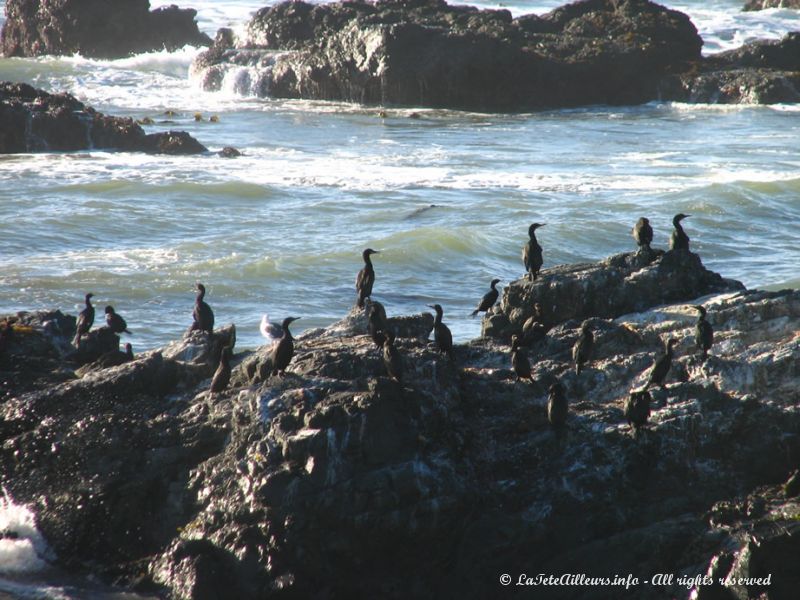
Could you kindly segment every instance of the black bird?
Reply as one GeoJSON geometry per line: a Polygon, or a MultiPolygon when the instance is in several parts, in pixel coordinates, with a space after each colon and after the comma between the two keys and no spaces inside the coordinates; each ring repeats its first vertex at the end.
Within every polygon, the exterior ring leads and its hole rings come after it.
{"type": "Polygon", "coordinates": [[[483,296],[481,301],[475,310],[471,314],[472,317],[476,316],[478,312],[487,312],[496,302],[499,296],[499,292],[495,286],[501,281],[498,279],[493,279],[490,284],[491,289],[483,296]]]}
{"type": "Polygon", "coordinates": [[[666,341],[664,354],[657,358],[651,368],[649,373],[647,382],[644,388],[645,391],[652,386],[657,385],[663,388],[665,380],[671,367],[671,363],[673,356],[673,346],[679,342],[676,338],[671,338],[666,341]]]}
{"type": "Polygon", "coordinates": [[[548,421],[553,428],[559,430],[565,426],[568,414],[568,402],[566,398],[564,385],[561,382],[557,381],[549,387],[549,392],[547,410],[548,421]]]}
{"type": "Polygon", "coordinates": [[[378,349],[383,346],[386,336],[385,334],[388,330],[388,323],[384,307],[380,303],[368,300],[366,304],[368,312],[368,319],[367,326],[368,332],[373,341],[378,349]]]}
{"type": "Polygon", "coordinates": [[[95,364],[98,368],[103,369],[121,365],[127,362],[133,361],[134,357],[131,343],[126,343],[124,352],[117,349],[105,353],[98,358],[95,364]]]}
{"type": "Polygon", "coordinates": [[[680,214],[675,215],[673,219],[674,230],[671,235],[670,240],[670,250],[689,250],[689,238],[683,229],[680,222],[691,215],[680,214]]]}
{"type": "Polygon", "coordinates": [[[118,334],[121,333],[127,333],[132,336],[132,334],[127,328],[126,322],[120,315],[116,313],[113,307],[109,305],[105,307],[105,315],[107,327],[114,333],[118,334]]]}
{"type": "Polygon", "coordinates": [[[534,379],[532,375],[530,362],[524,350],[521,345],[519,337],[516,335],[512,335],[511,342],[511,355],[512,367],[517,377],[517,380],[528,379],[534,383],[534,379]]]}
{"type": "Polygon", "coordinates": [[[222,349],[218,366],[214,374],[209,391],[212,393],[217,393],[222,391],[229,385],[231,374],[231,368],[230,361],[232,354],[231,346],[226,346],[222,349]]]}
{"type": "Polygon", "coordinates": [[[522,259],[526,270],[531,280],[535,281],[543,264],[542,249],[536,238],[535,231],[538,228],[546,224],[534,223],[529,226],[529,240],[523,248],[522,255],[522,259]]]}
{"type": "Polygon", "coordinates": [[[702,359],[704,360],[708,357],[708,352],[713,343],[713,329],[710,323],[706,319],[707,310],[699,304],[692,307],[699,312],[698,320],[695,327],[695,342],[698,348],[702,353],[702,359]]]}
{"type": "Polygon", "coordinates": [[[402,357],[399,351],[394,345],[395,335],[387,331],[384,336],[383,353],[383,359],[388,375],[398,382],[401,381],[403,373],[403,362],[402,357]]]}
{"type": "Polygon", "coordinates": [[[443,310],[439,304],[427,305],[434,309],[436,313],[434,325],[434,340],[440,353],[446,353],[452,360],[453,356],[453,351],[452,334],[448,327],[442,322],[443,310]]]}
{"type": "Polygon", "coordinates": [[[205,331],[210,334],[213,332],[214,322],[214,314],[212,309],[204,300],[206,290],[203,284],[197,282],[196,287],[198,291],[193,312],[193,323],[189,331],[205,331]]]}
{"type": "Polygon", "coordinates": [[[653,238],[653,231],[648,218],[644,217],[640,217],[634,227],[632,231],[633,236],[638,246],[649,251],[651,250],[650,244],[651,245],[653,238]]]}
{"type": "Polygon", "coordinates": [[[522,328],[520,344],[529,346],[545,338],[547,330],[543,323],[543,316],[542,305],[536,301],[533,307],[534,313],[524,323],[522,328]]]}
{"type": "Polygon", "coordinates": [[[88,292],[85,296],[85,308],[79,313],[76,324],[76,334],[72,345],[78,346],[81,336],[87,334],[93,325],[95,317],[95,309],[91,303],[91,299],[94,295],[88,292]]]}
{"type": "Polygon", "coordinates": [[[575,343],[572,350],[572,356],[575,364],[576,374],[580,374],[584,364],[590,360],[594,344],[594,337],[592,331],[590,330],[588,321],[584,321],[581,327],[579,338],[575,343]]]}
{"type": "Polygon", "coordinates": [[[640,428],[647,424],[651,410],[650,406],[651,398],[649,391],[645,390],[639,390],[631,391],[629,397],[625,400],[624,407],[624,415],[629,425],[637,431],[640,428]]]}
{"type": "Polygon", "coordinates": [[[362,253],[362,255],[365,265],[358,273],[356,280],[356,288],[358,295],[357,307],[363,307],[365,299],[371,296],[373,286],[375,279],[375,274],[370,255],[380,252],[367,247],[362,253]]]}
{"type": "Polygon", "coordinates": [[[294,321],[300,319],[293,317],[286,317],[282,323],[283,335],[274,348],[271,355],[273,368],[272,375],[285,374],[285,371],[292,359],[294,352],[293,338],[289,330],[289,325],[294,321]]]}

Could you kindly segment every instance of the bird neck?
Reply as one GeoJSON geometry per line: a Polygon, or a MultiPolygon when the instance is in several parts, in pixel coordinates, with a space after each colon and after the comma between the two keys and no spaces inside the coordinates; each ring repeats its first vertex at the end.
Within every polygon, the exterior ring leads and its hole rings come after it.
{"type": "Polygon", "coordinates": [[[198,291],[197,297],[196,299],[197,303],[201,303],[204,299],[205,294],[205,290],[203,289],[202,289],[198,291]]]}

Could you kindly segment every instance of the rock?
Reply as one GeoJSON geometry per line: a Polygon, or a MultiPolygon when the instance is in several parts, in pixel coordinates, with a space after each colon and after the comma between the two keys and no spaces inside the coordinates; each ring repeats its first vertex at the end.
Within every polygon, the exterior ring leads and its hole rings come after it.
{"type": "MultiPolygon", "coordinates": [[[[457,348],[456,362],[441,356],[423,336],[396,338],[407,368],[402,385],[385,375],[381,353],[366,333],[364,311],[354,311],[333,328],[300,335],[286,377],[260,377],[268,347],[234,357],[231,386],[212,397],[206,393],[215,346],[232,342],[232,326],[208,335],[196,332],[120,366],[91,373],[78,381],[53,374],[72,367],[58,349],[72,338],[68,315],[12,316],[15,331],[0,366],[27,364],[27,381],[0,401],[0,484],[13,501],[28,505],[62,566],[125,586],[160,585],[175,598],[354,597],[497,597],[498,574],[543,573],[608,577],[627,572],[641,580],[657,573],[734,578],[722,587],[698,586],[698,598],[754,598],[766,590],[753,580],[772,574],[769,597],[789,598],[797,588],[797,502],[783,486],[800,461],[800,415],[797,410],[800,291],[745,291],[705,270],[696,255],[667,253],[651,260],[622,254],[601,263],[548,270],[531,288],[552,296],[552,328],[528,352],[535,382],[515,382],[507,345],[488,337],[457,348]],[[676,278],[684,268],[686,280],[664,288],[657,304],[611,318],[624,305],[620,299],[589,304],[588,296],[575,299],[575,279],[591,283],[676,278]],[[633,435],[623,413],[625,402],[639,386],[665,336],[680,339],[665,388],[653,390],[648,427],[633,435]],[[547,386],[561,380],[570,407],[564,436],[555,436],[546,419],[547,386]],[[586,313],[596,340],[592,358],[576,376],[569,352],[581,329],[576,313],[586,313]],[[717,337],[707,360],[698,358],[692,335],[699,301],[706,307],[717,337]],[[705,290],[721,285],[725,293],[672,302],[677,286],[705,290]]],[[[675,582],[658,587],[619,589],[621,597],[690,598],[690,587],[675,582]]],[[[607,588],[553,586],[542,597],[588,599],[608,596],[607,588]]],[[[529,300],[515,292],[505,298],[510,312],[529,300]]]]}
{"type": "Polygon", "coordinates": [[[705,58],[696,64],[694,69],[665,77],[660,87],[661,99],[686,102],[731,104],[739,103],[767,104],[800,102],[800,32],[787,33],[781,40],[756,41],[746,44],[740,48],[719,53],[705,58]]]}
{"type": "Polygon", "coordinates": [[[165,132],[146,135],[143,129],[130,118],[110,117],[98,112],[65,93],[51,94],[22,83],[0,82],[0,154],[108,149],[154,153],[181,154],[206,152],[206,148],[184,132],[165,132]]]}
{"type": "Polygon", "coordinates": [[[764,10],[772,8],[793,9],[800,9],[800,0],[748,0],[745,4],[742,10],[745,11],[755,11],[764,10]]]}
{"type": "Polygon", "coordinates": [[[217,153],[222,157],[227,158],[235,158],[240,156],[243,154],[239,150],[233,147],[227,146],[217,153]]]}
{"type": "Polygon", "coordinates": [[[195,59],[192,69],[207,90],[219,90],[224,79],[232,76],[244,91],[262,96],[437,107],[485,111],[508,111],[591,104],[632,104],[655,99],[659,78],[669,71],[682,70],[683,62],[699,60],[702,41],[686,15],[645,0],[586,0],[567,5],[541,17],[531,15],[513,20],[508,10],[481,10],[466,6],[450,6],[442,0],[385,0],[374,3],[358,2],[325,3],[285,2],[257,11],[240,41],[228,31],[220,31],[212,48],[195,59]]]}
{"type": "Polygon", "coordinates": [[[524,323],[535,314],[534,305],[540,303],[549,326],[569,320],[581,321],[591,317],[614,318],[630,312],[639,312],[660,304],[689,300],[712,293],[745,289],[741,283],[723,279],[720,275],[706,270],[697,254],[681,251],[669,251],[652,257],[640,252],[615,255],[595,264],[567,265],[544,270],[538,280],[532,283],[526,278],[514,281],[504,289],[500,302],[482,323],[482,335],[509,341],[513,333],[521,333],[524,323]]]}
{"type": "Polygon", "coordinates": [[[192,9],[179,9],[175,4],[150,11],[150,0],[130,0],[115,3],[114,10],[109,10],[107,2],[100,0],[55,0],[43,3],[37,0],[9,0],[5,3],[6,17],[0,37],[0,49],[5,56],[80,55],[91,58],[120,58],[139,53],[166,50],[173,51],[186,45],[209,46],[212,39],[199,31],[195,21],[196,11],[192,9]]]}

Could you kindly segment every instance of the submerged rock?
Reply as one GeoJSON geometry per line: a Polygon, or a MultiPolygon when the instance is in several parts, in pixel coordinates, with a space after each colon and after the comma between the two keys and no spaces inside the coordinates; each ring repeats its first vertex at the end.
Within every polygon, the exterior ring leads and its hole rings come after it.
{"type": "MultiPolygon", "coordinates": [[[[595,337],[594,352],[578,376],[569,352],[580,332],[580,320],[551,311],[548,334],[528,350],[534,381],[516,382],[506,345],[487,337],[456,348],[454,360],[440,355],[428,339],[429,319],[419,315],[394,343],[406,361],[402,384],[386,376],[382,353],[367,334],[363,311],[354,311],[333,328],[300,335],[285,377],[269,376],[267,347],[234,357],[230,387],[215,395],[207,393],[216,347],[233,342],[233,328],[191,334],[161,350],[137,355],[131,363],[64,380],[52,374],[68,367],[58,349],[70,345],[69,317],[13,321],[31,343],[9,340],[0,361],[3,382],[23,363],[37,383],[11,390],[0,406],[0,483],[16,503],[29,505],[60,563],[129,585],[165,587],[175,598],[220,597],[496,597],[501,573],[580,573],[604,578],[627,572],[643,581],[656,573],[734,575],[717,597],[756,597],[760,590],[738,580],[772,573],[770,594],[796,589],[796,502],[782,488],[800,461],[800,340],[800,291],[734,291],[676,302],[668,285],[650,306],[612,319],[614,303],[575,301],[570,278],[583,271],[590,280],[615,279],[626,255],[595,265],[543,273],[541,286],[551,277],[565,277],[554,303],[586,314],[595,337]],[[633,435],[623,411],[632,391],[638,389],[665,336],[680,340],[664,389],[652,389],[648,427],[633,435]],[[563,432],[553,433],[546,417],[547,388],[559,380],[570,409],[563,432]],[[702,361],[693,337],[697,303],[705,305],[716,336],[709,357],[702,361]]],[[[618,598],[689,599],[689,587],[677,583],[614,589],[618,598]]],[[[542,597],[588,599],[608,596],[608,588],[587,586],[547,591],[542,597]]],[[[631,267],[627,278],[658,276],[659,261],[631,267]]],[[[698,276],[695,281],[724,282],[719,276],[698,276]]]]}
{"type": "Polygon", "coordinates": [[[442,0],[382,0],[374,3],[344,2],[317,4],[289,1],[259,10],[252,19],[243,38],[237,41],[230,30],[220,30],[212,48],[197,58],[192,68],[208,90],[220,89],[225,79],[233,79],[234,87],[262,96],[335,100],[372,104],[392,104],[488,111],[506,111],[591,104],[632,104],[655,99],[659,77],[688,61],[699,59],[702,40],[686,15],[645,0],[585,0],[564,6],[541,17],[530,15],[514,19],[508,10],[479,10],[471,6],[449,5],[442,0]]]}
{"type": "Polygon", "coordinates": [[[68,93],[51,94],[22,83],[0,82],[0,154],[54,151],[75,151],[97,149],[110,149],[169,154],[194,154],[206,152],[206,148],[186,132],[164,132],[147,134],[133,119],[107,116],[83,104],[68,93]]]}
{"type": "Polygon", "coordinates": [[[196,11],[192,9],[180,9],[175,4],[150,11],[150,0],[129,0],[113,2],[113,9],[106,0],[53,0],[46,2],[35,0],[7,0],[5,4],[6,17],[0,37],[0,50],[5,56],[80,55],[91,58],[120,58],[145,52],[179,49],[186,45],[210,45],[212,39],[199,31],[195,21],[196,11]]]}

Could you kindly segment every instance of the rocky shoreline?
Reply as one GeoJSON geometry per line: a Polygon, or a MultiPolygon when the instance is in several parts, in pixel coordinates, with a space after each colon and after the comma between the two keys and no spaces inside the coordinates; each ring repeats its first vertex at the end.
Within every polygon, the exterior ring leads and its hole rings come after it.
{"type": "MultiPolygon", "coordinates": [[[[385,375],[381,354],[367,334],[367,317],[357,309],[336,325],[297,336],[295,356],[285,377],[270,376],[270,348],[234,354],[231,386],[211,396],[207,390],[221,348],[236,343],[233,325],[207,333],[193,332],[164,348],[135,355],[133,362],[76,377],[72,341],[76,318],[56,312],[7,316],[0,357],[2,486],[15,502],[29,506],[60,564],[139,591],[175,598],[530,597],[530,588],[515,585],[520,574],[582,573],[589,577],[633,576],[639,584],[613,590],[618,598],[689,598],[690,590],[677,577],[729,578],[728,585],[698,585],[696,598],[790,598],[796,589],[800,509],[795,471],[800,465],[800,291],[751,291],[706,270],[694,254],[671,251],[658,256],[618,255],[597,264],[544,270],[537,282],[513,281],[483,325],[498,333],[456,347],[452,360],[429,343],[432,315],[393,316],[406,374],[401,384],[385,375]],[[623,418],[623,402],[638,388],[666,336],[680,340],[665,387],[652,389],[650,425],[635,433],[623,418]],[[505,334],[519,329],[532,301],[547,307],[546,334],[526,347],[534,381],[515,380],[505,334]],[[617,296],[621,285],[644,290],[644,279],[664,296],[643,296],[634,313],[606,314],[591,299],[617,296]],[[561,380],[571,407],[564,434],[549,426],[544,405],[549,384],[561,380]],[[695,303],[705,306],[716,335],[708,360],[701,360],[694,346],[695,303]],[[594,353],[578,376],[569,355],[583,319],[590,322],[595,338],[594,353]],[[676,267],[701,286],[673,298],[676,267]],[[672,583],[643,584],[657,573],[675,574],[672,583]],[[738,582],[770,575],[768,588],[738,582]],[[513,576],[514,586],[502,587],[501,574],[513,576]],[[620,285],[620,264],[631,267],[620,285]]],[[[607,598],[608,587],[537,587],[537,598],[607,598]]]]}

